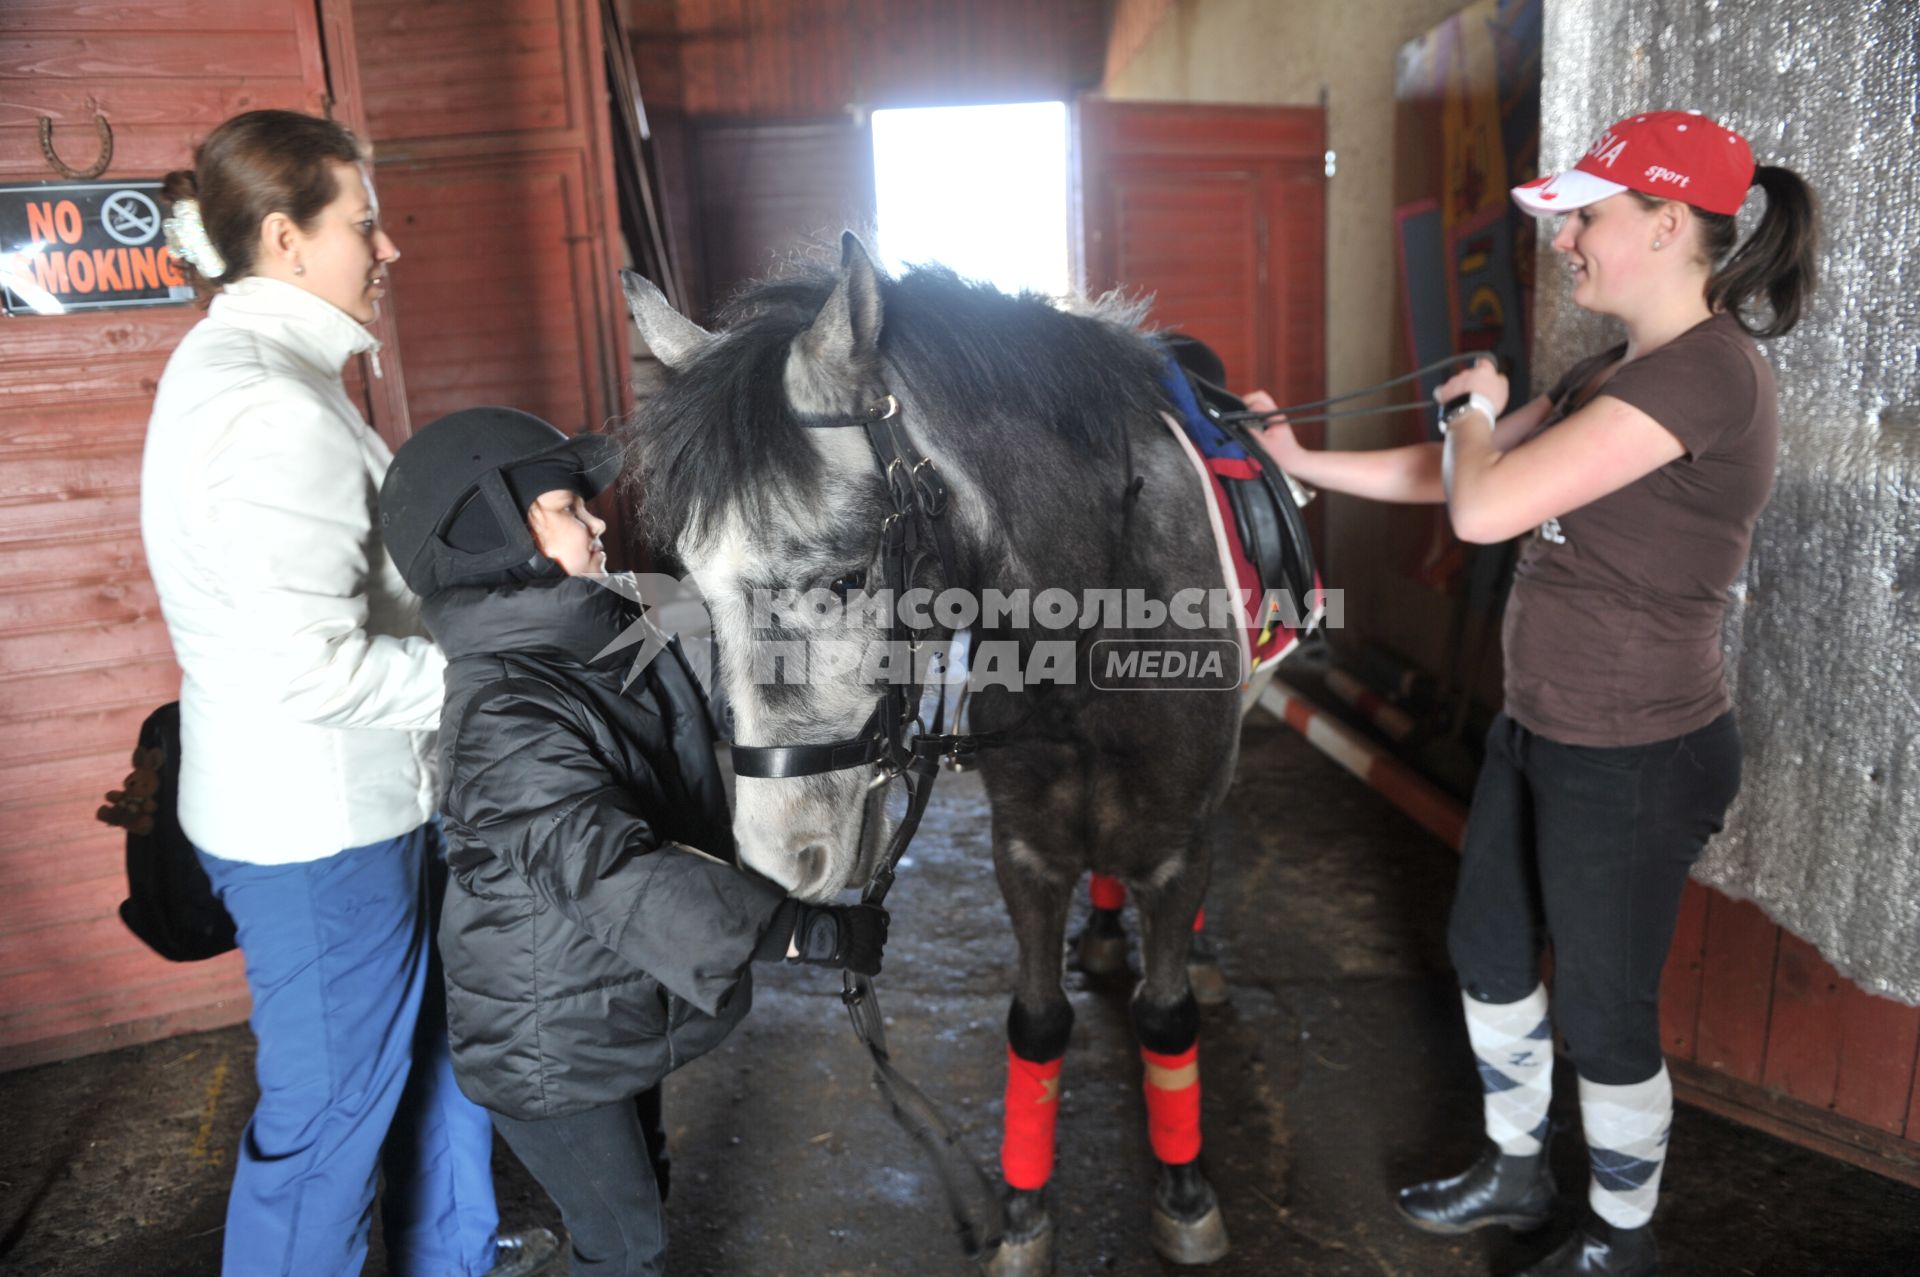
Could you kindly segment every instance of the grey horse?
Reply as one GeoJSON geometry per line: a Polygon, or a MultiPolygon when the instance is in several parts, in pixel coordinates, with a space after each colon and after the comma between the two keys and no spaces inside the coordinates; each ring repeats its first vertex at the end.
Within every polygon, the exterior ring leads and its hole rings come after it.
{"type": "MultiPolygon", "coordinates": [[[[1002,1156],[1007,1233],[988,1270],[1010,1275],[1052,1271],[1053,1227],[1046,1208],[1060,1070],[1074,1016],[1062,986],[1064,934],[1076,881],[1091,868],[1128,884],[1140,914],[1143,972],[1130,1011],[1145,1063],[1151,1137],[1159,1163],[1149,1231],[1156,1250],[1175,1263],[1211,1263],[1229,1249],[1216,1195],[1199,1167],[1198,1011],[1186,972],[1190,935],[1209,880],[1212,832],[1238,750],[1239,678],[1163,691],[1100,668],[1128,646],[1237,644],[1233,620],[1214,611],[1197,625],[1149,602],[1130,617],[1117,599],[1159,600],[1224,585],[1200,474],[1166,423],[1165,358],[1127,307],[1107,302],[1070,310],[919,266],[889,279],[850,232],[837,265],[800,266],[742,292],[711,334],[675,312],[644,279],[624,277],[640,333],[667,371],[662,389],[625,427],[641,526],[683,563],[708,603],[737,742],[762,747],[853,738],[874,711],[876,674],[869,664],[818,660],[792,678],[795,653],[859,651],[889,637],[884,614],[830,604],[873,583],[877,534],[893,507],[863,430],[843,429],[891,394],[912,445],[936,466],[948,486],[952,563],[924,562],[914,585],[980,597],[1094,599],[1063,629],[1056,613],[1007,607],[972,620],[972,727],[1005,738],[978,758],[992,808],[992,857],[1018,946],[1018,976],[1010,1011],[1008,1109],[1002,1156]],[[1050,651],[1050,677],[980,680],[980,655],[997,649],[1022,671],[1050,651]]],[[[822,900],[864,881],[884,832],[871,817],[868,772],[739,780],[735,824],[741,859],[803,899],[822,900]]]]}

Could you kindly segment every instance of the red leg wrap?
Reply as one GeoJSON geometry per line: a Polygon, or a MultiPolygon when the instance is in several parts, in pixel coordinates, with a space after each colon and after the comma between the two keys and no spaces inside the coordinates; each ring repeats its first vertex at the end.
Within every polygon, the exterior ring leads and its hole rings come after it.
{"type": "Polygon", "coordinates": [[[1193,1161],[1201,1151],[1200,1085],[1197,1043],[1178,1055],[1164,1055],[1142,1048],[1141,1053],[1145,1066],[1144,1090],[1147,1104],[1150,1141],[1156,1157],[1164,1163],[1181,1164],[1193,1161]]]}
{"type": "Polygon", "coordinates": [[[1203,931],[1205,926],[1205,912],[1203,906],[1196,913],[1192,929],[1195,933],[1199,933],[1203,931]]]}
{"type": "Polygon", "coordinates": [[[1017,1190],[1037,1190],[1045,1186],[1050,1176],[1055,1154],[1055,1140],[1062,1059],[1041,1063],[1024,1060],[1009,1047],[1004,1129],[1001,1162],[1006,1183],[1017,1190]]]}
{"type": "Polygon", "coordinates": [[[1091,875],[1090,892],[1091,902],[1094,908],[1106,910],[1118,910],[1125,906],[1126,898],[1126,888],[1119,879],[1095,872],[1091,875]]]}

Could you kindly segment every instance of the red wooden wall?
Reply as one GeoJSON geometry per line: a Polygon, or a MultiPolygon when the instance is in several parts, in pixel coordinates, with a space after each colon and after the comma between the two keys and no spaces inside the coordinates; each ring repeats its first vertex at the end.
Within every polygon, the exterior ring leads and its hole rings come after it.
{"type": "MultiPolygon", "coordinates": [[[[0,756],[0,1069],[232,1021],[246,1012],[238,955],[178,966],[154,957],[125,930],[114,911],[125,889],[121,838],[92,818],[104,792],[122,781],[142,717],[178,692],[178,676],[147,572],[138,530],[138,472],[152,392],[169,350],[201,314],[193,307],[0,318],[0,756]]],[[[5,0],[0,5],[0,180],[57,181],[39,152],[38,121],[52,118],[56,146],[69,164],[84,168],[95,156],[94,111],[108,118],[116,145],[106,178],[151,178],[188,163],[193,143],[227,115],[257,106],[320,110],[326,91],[321,32],[312,0],[206,0],[88,7],[61,0],[5,0]]]]}
{"type": "Polygon", "coordinates": [[[626,0],[642,89],[649,103],[697,116],[816,118],[838,114],[853,106],[888,107],[1063,99],[1100,82],[1107,46],[1108,0],[779,0],[626,0]]]}
{"type": "MultiPolygon", "coordinates": [[[[569,429],[600,425],[623,405],[626,319],[619,307],[598,0],[490,0],[407,4],[384,0],[136,0],[100,7],[55,0],[0,0],[0,179],[56,180],[39,152],[38,120],[53,119],[56,145],[78,167],[93,159],[95,110],[109,121],[117,145],[107,178],[152,178],[189,163],[194,144],[227,116],[259,106],[334,113],[376,144],[384,213],[404,251],[382,336],[384,378],[352,373],[369,416],[391,443],[404,439],[412,419],[491,400],[528,408],[569,429]]],[[[121,783],[141,718],[180,687],[138,536],[138,472],[152,394],[168,352],[202,313],[194,307],[0,319],[0,1070],[236,1021],[248,1009],[238,954],[199,964],[171,965],[145,951],[115,916],[125,889],[121,838],[92,818],[104,791],[121,783]]]]}
{"type": "Polygon", "coordinates": [[[1663,985],[1662,1026],[1671,1069],[1683,1099],[1920,1186],[1920,1009],[1869,994],[1839,975],[1809,944],[1775,925],[1756,906],[1689,882],[1663,985]]]}
{"type": "Polygon", "coordinates": [[[463,0],[459,3],[421,3],[417,0],[353,0],[354,37],[368,133],[376,145],[376,177],[385,222],[404,255],[392,270],[394,311],[406,364],[407,401],[414,424],[459,408],[497,402],[538,414],[568,432],[602,428],[626,404],[626,316],[615,277],[619,262],[599,0],[463,0]]]}
{"type": "Polygon", "coordinates": [[[1220,354],[1235,387],[1264,386],[1286,403],[1319,396],[1325,369],[1325,113],[1318,107],[1234,107],[1087,99],[1076,106],[1076,135],[1086,289],[1096,294],[1115,287],[1153,297],[1152,322],[1197,336],[1220,354]]]}

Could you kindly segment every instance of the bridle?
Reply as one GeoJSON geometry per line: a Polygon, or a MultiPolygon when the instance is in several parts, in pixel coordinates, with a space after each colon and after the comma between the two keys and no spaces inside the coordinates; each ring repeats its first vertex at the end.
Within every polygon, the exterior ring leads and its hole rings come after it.
{"type": "MultiPolygon", "coordinates": [[[[887,679],[871,714],[855,736],[822,744],[731,747],[735,776],[760,779],[794,778],[874,766],[859,843],[884,807],[884,791],[897,779],[905,784],[908,804],[861,894],[862,904],[881,905],[894,880],[897,866],[927,807],[942,758],[958,765],[980,749],[1004,742],[1005,733],[946,733],[944,685],[931,728],[921,719],[920,655],[936,627],[911,624],[900,604],[920,569],[932,560],[945,584],[957,582],[958,559],[947,520],[949,490],[933,461],[919,453],[901,428],[899,402],[887,393],[860,414],[843,418],[801,419],[808,429],[863,428],[893,509],[882,520],[876,554],[882,590],[891,612],[889,643],[903,644],[911,662],[908,677],[887,679]]],[[[978,1257],[998,1246],[1004,1227],[999,1197],[983,1171],[965,1152],[930,1100],[891,1064],[877,993],[869,976],[846,970],[842,995],[857,1034],[873,1059],[876,1082],[902,1126],[933,1157],[968,1254],[978,1257]]]]}
{"type": "Polygon", "coordinates": [[[887,679],[867,720],[853,737],[825,743],[775,746],[733,746],[730,751],[736,776],[763,779],[794,778],[871,766],[877,768],[869,789],[880,790],[900,779],[907,786],[908,806],[862,895],[863,902],[878,904],[890,887],[897,862],[918,826],[942,758],[958,765],[981,748],[1001,742],[1001,735],[944,733],[944,696],[931,731],[920,715],[923,687],[917,680],[919,657],[936,627],[912,624],[900,604],[922,567],[932,560],[946,584],[957,580],[958,559],[947,520],[948,489],[933,460],[920,454],[900,428],[898,399],[888,393],[857,417],[801,420],[808,429],[863,428],[893,508],[883,520],[873,561],[879,563],[881,594],[892,611],[888,641],[902,645],[913,661],[909,677],[887,679]]]}

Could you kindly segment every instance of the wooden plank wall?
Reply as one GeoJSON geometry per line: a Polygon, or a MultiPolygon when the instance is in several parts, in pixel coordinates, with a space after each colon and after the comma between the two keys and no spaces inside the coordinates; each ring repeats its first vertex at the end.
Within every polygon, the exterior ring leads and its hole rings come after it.
{"type": "Polygon", "coordinates": [[[1920,1186],[1920,1009],[1869,994],[1843,977],[1806,942],[1775,925],[1752,902],[1736,901],[1697,883],[1689,883],[1662,987],[1662,1026],[1669,1062],[1683,1099],[1920,1186]]]}
{"type": "MultiPolygon", "coordinates": [[[[66,158],[83,166],[95,153],[94,110],[110,120],[117,149],[107,177],[153,177],[189,162],[193,145],[223,118],[255,106],[338,112],[375,143],[386,217],[406,255],[394,274],[399,338],[419,379],[400,400],[397,349],[389,348],[387,384],[370,387],[373,417],[392,443],[415,421],[488,400],[519,405],[570,429],[601,425],[624,403],[626,319],[617,304],[599,6],[586,0],[150,0],[92,7],[48,0],[0,2],[0,177],[52,180],[39,151],[38,119],[50,116],[66,158]]],[[[127,933],[114,912],[124,892],[121,841],[92,818],[103,792],[121,782],[141,717],[179,690],[138,534],[138,467],[152,394],[167,353],[200,314],[195,308],[0,320],[0,847],[0,1069],[234,1021],[247,1010],[239,955],[179,967],[154,958],[127,933]]]]}
{"type": "Polygon", "coordinates": [[[626,317],[614,276],[619,261],[599,2],[584,0],[353,0],[352,9],[368,132],[376,147],[376,175],[385,221],[403,254],[392,270],[392,294],[412,421],[420,425],[455,409],[496,402],[538,414],[568,432],[601,427],[627,403],[626,317]]]}
{"type": "MultiPolygon", "coordinates": [[[[143,716],[178,693],[178,675],[145,564],[138,528],[138,472],[152,395],[167,354],[201,313],[191,306],[0,319],[0,751],[0,1070],[243,1018],[247,1003],[238,954],[199,964],[172,965],[151,954],[120,924],[115,911],[125,892],[122,839],[92,817],[104,791],[120,785],[143,716]]],[[[40,154],[40,118],[53,119],[55,145],[70,165],[85,167],[96,153],[95,110],[113,127],[114,156],[105,178],[152,178],[189,163],[193,145],[227,115],[258,107],[322,110],[326,85],[316,7],[310,0],[178,0],[82,7],[65,0],[5,0],[0,5],[0,180],[59,181],[40,154]]]]}
{"type": "MultiPolygon", "coordinates": [[[[1245,107],[1089,99],[1075,111],[1087,287],[1094,294],[1116,287],[1154,298],[1151,323],[1185,331],[1210,345],[1226,364],[1231,384],[1268,387],[1286,403],[1317,397],[1324,384],[1325,113],[1318,107],[1245,107]]],[[[1303,437],[1318,444],[1315,426],[1302,426],[1303,437]]]]}
{"type": "Polygon", "coordinates": [[[698,116],[813,118],[840,114],[851,106],[888,107],[1062,99],[1099,85],[1107,46],[1108,0],[967,0],[628,0],[628,19],[647,102],[698,116]]]}

